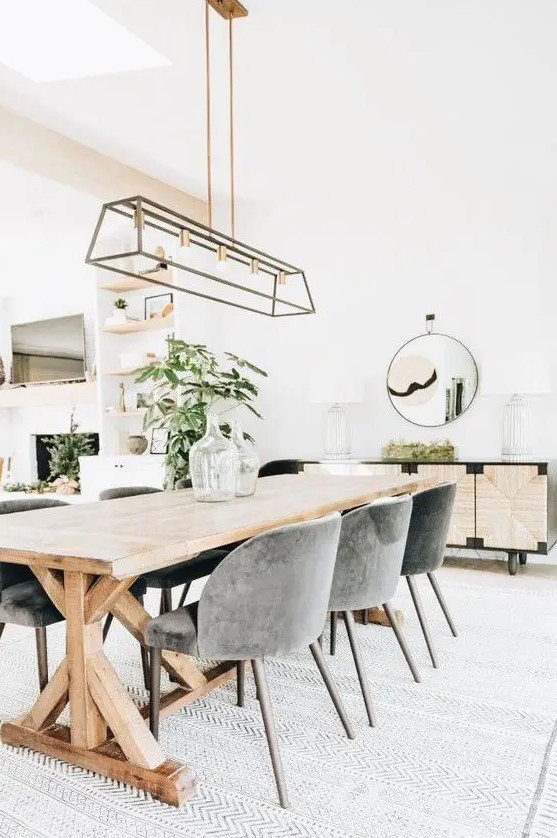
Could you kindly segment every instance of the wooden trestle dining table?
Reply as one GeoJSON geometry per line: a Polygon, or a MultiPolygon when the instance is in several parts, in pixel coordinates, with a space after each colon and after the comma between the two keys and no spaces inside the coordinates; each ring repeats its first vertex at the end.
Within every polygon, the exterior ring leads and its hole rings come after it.
{"type": "MultiPolygon", "coordinates": [[[[128,589],[141,574],[191,558],[201,551],[246,539],[278,526],[317,518],[334,511],[346,511],[382,497],[414,492],[437,484],[437,479],[417,476],[385,477],[354,477],[287,475],[259,479],[256,496],[227,503],[197,503],[189,489],[0,516],[0,561],[29,565],[66,621],[66,654],[32,707],[18,718],[1,724],[1,741],[12,746],[24,746],[147,791],[164,802],[178,806],[196,791],[195,769],[166,756],[148,728],[148,705],[138,708],[103,651],[101,620],[110,612],[142,644],[144,627],[151,617],[128,589]],[[69,702],[69,727],[56,723],[69,702]]],[[[236,663],[228,661],[204,671],[196,660],[173,652],[163,652],[163,665],[177,685],[161,699],[161,714],[176,712],[234,677],[236,663]]]]}

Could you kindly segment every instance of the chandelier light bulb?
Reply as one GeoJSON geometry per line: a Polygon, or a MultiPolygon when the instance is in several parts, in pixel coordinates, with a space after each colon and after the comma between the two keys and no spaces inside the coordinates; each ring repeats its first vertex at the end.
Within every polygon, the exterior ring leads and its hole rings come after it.
{"type": "Polygon", "coordinates": [[[191,244],[191,239],[189,231],[184,229],[179,230],[178,245],[178,249],[190,248],[191,244]]]}
{"type": "Polygon", "coordinates": [[[280,285],[285,285],[286,283],[286,272],[284,271],[279,271],[277,278],[279,286],[280,285]]]}
{"type": "Polygon", "coordinates": [[[258,275],[259,273],[260,267],[259,260],[256,258],[252,258],[250,262],[250,273],[253,275],[258,275]]]}
{"type": "Polygon", "coordinates": [[[228,259],[227,247],[224,245],[218,245],[217,250],[217,267],[219,271],[223,272],[226,270],[228,263],[227,261],[228,259]]]}

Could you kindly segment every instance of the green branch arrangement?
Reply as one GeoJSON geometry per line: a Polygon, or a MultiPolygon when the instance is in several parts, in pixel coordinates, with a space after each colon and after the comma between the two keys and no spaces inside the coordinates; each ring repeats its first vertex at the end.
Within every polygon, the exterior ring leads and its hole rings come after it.
{"type": "Polygon", "coordinates": [[[455,460],[455,449],[453,443],[448,439],[441,441],[434,441],[430,443],[420,442],[410,442],[403,439],[389,441],[382,449],[382,455],[383,459],[402,460],[450,461],[455,460]]]}
{"type": "Polygon", "coordinates": [[[79,484],[79,457],[84,456],[89,456],[95,453],[92,436],[85,433],[78,433],[79,424],[75,420],[73,411],[70,418],[70,432],[65,434],[58,434],[44,439],[49,455],[49,481],[54,481],[59,478],[64,477],[79,484]]]}
{"type": "MultiPolygon", "coordinates": [[[[238,407],[244,407],[257,417],[262,418],[253,404],[260,391],[250,376],[266,377],[267,373],[250,362],[229,352],[224,353],[222,362],[207,346],[200,344],[190,344],[171,336],[167,340],[168,351],[166,359],[153,362],[137,371],[136,383],[153,382],[153,402],[144,416],[144,429],[162,429],[168,432],[168,447],[165,460],[167,488],[172,488],[177,480],[189,476],[189,453],[191,448],[205,433],[207,412],[218,412],[221,416],[238,407]]],[[[225,421],[220,427],[225,435],[230,435],[231,426],[225,421]]]]}

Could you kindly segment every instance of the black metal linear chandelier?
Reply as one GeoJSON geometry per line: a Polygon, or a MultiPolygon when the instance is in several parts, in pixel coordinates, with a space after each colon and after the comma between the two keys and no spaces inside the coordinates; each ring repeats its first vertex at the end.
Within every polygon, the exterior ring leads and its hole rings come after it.
{"type": "Polygon", "coordinates": [[[102,207],[86,257],[86,263],[128,277],[234,307],[273,317],[279,317],[315,313],[315,308],[304,271],[280,259],[273,257],[238,240],[235,233],[233,21],[238,17],[246,17],[247,11],[238,0],[205,0],[205,38],[207,165],[207,191],[208,225],[203,224],[146,197],[136,196],[106,203],[102,207]],[[210,23],[210,6],[229,22],[230,210],[230,236],[213,229],[211,139],[210,23]]]}

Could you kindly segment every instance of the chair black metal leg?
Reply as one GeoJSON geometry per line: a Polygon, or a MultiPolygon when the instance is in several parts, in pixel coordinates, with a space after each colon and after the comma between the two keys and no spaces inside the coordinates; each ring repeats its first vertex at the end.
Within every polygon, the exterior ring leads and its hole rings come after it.
{"type": "Polygon", "coordinates": [[[178,605],[178,609],[184,606],[186,598],[188,594],[191,587],[192,582],[187,582],[184,586],[178,605]]]}
{"type": "Polygon", "coordinates": [[[357,673],[367,713],[370,726],[376,727],[376,718],[364,664],[361,653],[356,633],[355,622],[352,612],[346,611],[344,615],[348,636],[357,673]]]}
{"type": "Polygon", "coordinates": [[[149,655],[148,651],[146,647],[140,644],[140,650],[144,684],[146,690],[150,690],[150,668],[149,655]]]}
{"type": "Polygon", "coordinates": [[[435,651],[432,642],[431,637],[421,602],[415,579],[411,576],[407,576],[406,578],[421,627],[432,662],[434,668],[438,668],[438,664],[435,651]]]}
{"type": "Polygon", "coordinates": [[[110,611],[106,617],[104,622],[102,635],[103,639],[103,643],[105,641],[109,632],[112,622],[114,618],[112,613],[110,611]]]}
{"type": "Polygon", "coordinates": [[[458,636],[456,628],[449,611],[440,588],[437,580],[433,572],[427,574],[432,587],[452,633],[454,637],[458,636]]]}
{"type": "Polygon", "coordinates": [[[237,706],[242,707],[244,706],[245,694],[245,661],[237,661],[237,706]]]}
{"type": "Polygon", "coordinates": [[[6,623],[0,623],[0,638],[1,638],[5,628],[6,623]]]}
{"type": "MultiPolygon", "coordinates": [[[[142,665],[144,684],[146,690],[150,690],[150,677],[149,658],[149,654],[147,649],[144,645],[140,643],[140,652],[142,665]]],[[[143,606],[144,604],[144,596],[138,596],[139,603],[143,606]]]]}
{"type": "Polygon", "coordinates": [[[369,612],[368,608],[364,608],[366,609],[363,609],[363,624],[368,626],[369,622],[369,612]]]}
{"type": "Polygon", "coordinates": [[[519,560],[519,564],[523,566],[527,564],[527,561],[528,557],[527,552],[522,551],[518,554],[519,560]]]}
{"type": "Polygon", "coordinates": [[[172,591],[169,587],[161,590],[160,605],[159,615],[166,613],[172,612],[172,591]]]}
{"type": "Polygon", "coordinates": [[[331,611],[330,616],[330,652],[331,656],[334,656],[336,652],[337,628],[338,617],[337,612],[331,611]]]}
{"type": "Polygon", "coordinates": [[[161,672],[162,650],[159,648],[152,647],[149,649],[150,665],[150,693],[149,718],[150,730],[154,737],[158,740],[160,707],[160,682],[161,672]]]}
{"type": "Polygon", "coordinates": [[[280,804],[284,808],[288,808],[289,804],[285,780],[270,700],[265,665],[263,659],[252,660],[252,665],[259,696],[259,701],[275,778],[280,804]]]}
{"type": "Polygon", "coordinates": [[[355,739],[355,735],[345,709],[343,705],[336,685],[332,677],[324,656],[323,652],[318,642],[314,642],[309,647],[340,719],[344,727],[346,734],[349,739],[355,739]]]}
{"type": "Polygon", "coordinates": [[[390,602],[383,603],[383,607],[391,625],[402,652],[409,667],[415,682],[420,683],[421,679],[418,671],[398,622],[395,611],[390,602]]]}
{"type": "Polygon", "coordinates": [[[47,685],[49,680],[48,671],[47,638],[46,627],[35,628],[38,672],[40,691],[42,692],[47,685]]]}

